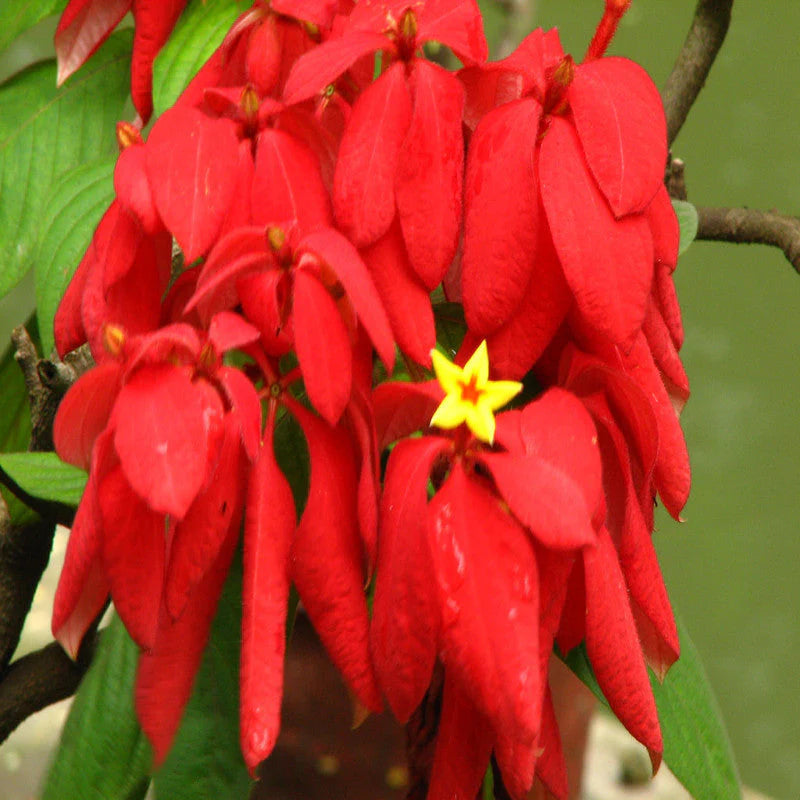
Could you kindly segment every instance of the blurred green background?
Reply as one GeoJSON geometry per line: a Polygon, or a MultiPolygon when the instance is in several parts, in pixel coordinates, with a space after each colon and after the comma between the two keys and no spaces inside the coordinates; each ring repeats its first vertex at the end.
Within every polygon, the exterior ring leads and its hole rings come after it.
{"type": "MultiPolygon", "coordinates": [[[[676,277],[687,329],[683,357],[694,389],[683,418],[693,464],[693,492],[681,525],[660,514],[656,539],[669,590],[701,653],[724,714],[744,782],[783,800],[800,798],[800,567],[798,473],[800,454],[800,279],[779,251],[764,247],[697,242],[681,260],[676,277]]],[[[689,198],[698,205],[745,205],[800,214],[800,45],[800,2],[737,0],[729,36],[705,87],[672,151],[686,161],[689,198]]],[[[634,0],[611,50],[643,63],[660,87],[668,75],[691,19],[695,0],[634,0]]],[[[535,25],[559,26],[566,49],[581,57],[603,8],[600,0],[533,0],[529,10],[535,25]]],[[[0,303],[0,334],[4,342],[11,326],[24,320],[32,304],[32,284],[27,281],[0,303]]],[[[0,78],[36,53],[36,41],[0,60],[0,78]]],[[[37,45],[48,42],[54,25],[42,27],[37,45]]]]}

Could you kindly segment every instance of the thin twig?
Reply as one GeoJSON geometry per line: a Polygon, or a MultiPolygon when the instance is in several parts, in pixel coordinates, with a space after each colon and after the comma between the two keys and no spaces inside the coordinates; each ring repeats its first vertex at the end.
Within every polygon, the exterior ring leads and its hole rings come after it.
{"type": "Polygon", "coordinates": [[[730,23],[733,0],[699,0],[691,27],[671,73],[661,93],[667,118],[668,140],[670,144],[675,140],[684,123],[704,84],[718,52],[724,40],[730,23]]]}
{"type": "Polygon", "coordinates": [[[773,211],[766,212],[747,208],[721,208],[697,207],[699,221],[697,239],[740,243],[772,245],[781,249],[796,271],[800,274],[800,218],[783,215],[773,211]]]}
{"type": "Polygon", "coordinates": [[[85,636],[76,661],[72,661],[59,644],[54,642],[15,661],[8,669],[0,683],[0,744],[4,741],[15,728],[29,716],[56,702],[71,696],[76,690],[91,661],[97,641],[97,633],[93,628],[85,636]]]}

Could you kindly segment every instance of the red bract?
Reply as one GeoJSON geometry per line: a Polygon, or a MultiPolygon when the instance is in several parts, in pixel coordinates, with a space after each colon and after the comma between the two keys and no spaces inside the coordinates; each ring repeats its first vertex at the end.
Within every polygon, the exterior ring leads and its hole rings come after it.
{"type": "Polygon", "coordinates": [[[651,227],[644,214],[660,187],[666,155],[665,121],[658,91],[640,66],[621,58],[599,58],[576,65],[561,49],[556,32],[534,31],[506,61],[462,72],[469,93],[466,119],[475,129],[470,142],[465,193],[466,208],[463,271],[463,297],[468,325],[479,338],[495,332],[520,312],[528,285],[552,285],[555,266],[549,259],[539,262],[542,238],[536,230],[546,227],[580,315],[591,325],[616,342],[627,342],[641,326],[652,280],[654,255],[651,227]]]}
{"type": "Polygon", "coordinates": [[[333,199],[337,223],[358,247],[370,246],[385,234],[398,216],[410,264],[421,282],[430,290],[440,282],[455,254],[460,224],[463,159],[461,119],[464,100],[463,89],[453,75],[417,56],[424,42],[435,39],[452,48],[467,64],[485,60],[486,47],[477,6],[469,0],[445,0],[410,6],[406,3],[367,3],[356,5],[343,32],[302,57],[291,72],[284,91],[288,102],[297,104],[323,90],[359,59],[379,50],[383,53],[384,73],[357,98],[344,134],[337,161],[333,199]]]}
{"type": "Polygon", "coordinates": [[[93,54],[127,13],[132,10],[135,26],[131,72],[131,94],[142,125],[146,124],[152,113],[152,66],[156,55],[165,43],[185,5],[187,0],[70,0],[62,14],[55,36],[55,46],[58,59],[58,85],[62,83],[93,54]]]}
{"type": "MultiPolygon", "coordinates": [[[[561,552],[576,553],[595,542],[594,520],[601,514],[600,466],[594,428],[581,403],[565,392],[552,390],[523,410],[499,415],[496,436],[502,448],[490,449],[459,428],[452,437],[428,435],[399,442],[390,455],[385,479],[372,629],[373,654],[380,684],[398,718],[404,721],[423,698],[437,655],[445,665],[446,695],[462,695],[475,726],[486,731],[480,742],[457,744],[440,740],[432,780],[436,797],[456,796],[460,781],[480,780],[482,765],[457,776],[452,769],[462,753],[487,759],[492,746],[504,752],[501,768],[518,769],[520,753],[526,753],[524,783],[529,786],[533,776],[545,683],[538,634],[540,625],[539,576],[536,541],[561,552]],[[429,479],[436,489],[432,500],[426,499],[429,479]],[[568,521],[562,515],[567,508],[575,511],[568,521]]],[[[426,426],[440,396],[409,384],[386,384],[375,391],[376,417],[392,436],[426,426]],[[398,416],[407,399],[416,410],[406,417],[398,416]]]]}
{"type": "Polygon", "coordinates": [[[353,370],[352,337],[356,336],[356,320],[362,324],[387,368],[391,369],[394,355],[391,331],[379,298],[366,267],[353,246],[334,229],[322,228],[304,235],[294,225],[286,230],[275,226],[268,228],[241,228],[226,236],[210,254],[198,280],[197,291],[189,306],[198,308],[203,316],[241,302],[245,315],[260,329],[262,342],[268,352],[280,355],[295,347],[309,396],[316,407],[332,425],[338,421],[350,397],[353,370]]]}

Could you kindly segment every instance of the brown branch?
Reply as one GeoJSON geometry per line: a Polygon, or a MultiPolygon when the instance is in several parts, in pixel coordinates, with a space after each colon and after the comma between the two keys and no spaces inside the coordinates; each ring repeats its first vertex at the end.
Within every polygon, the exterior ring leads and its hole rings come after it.
{"type": "Polygon", "coordinates": [[[725,241],[734,243],[765,244],[780,248],[796,271],[800,274],[800,218],[783,215],[773,211],[768,212],[745,208],[719,208],[697,207],[699,220],[697,240],[725,241]]]}
{"type": "Polygon", "coordinates": [[[668,140],[670,144],[675,140],[700,92],[726,35],[730,23],[733,0],[699,0],[691,27],[671,73],[661,93],[667,119],[668,140]]]}
{"type": "Polygon", "coordinates": [[[29,716],[56,702],[71,696],[76,690],[91,661],[97,641],[96,629],[91,629],[84,638],[76,662],[71,660],[58,643],[52,643],[15,661],[8,669],[0,683],[0,744],[4,741],[17,726],[29,716]]]}

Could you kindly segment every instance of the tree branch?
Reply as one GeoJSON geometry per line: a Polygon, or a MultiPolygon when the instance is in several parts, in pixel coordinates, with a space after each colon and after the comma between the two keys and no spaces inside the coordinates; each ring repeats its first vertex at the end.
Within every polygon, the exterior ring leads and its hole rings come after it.
{"type": "Polygon", "coordinates": [[[672,144],[682,127],[705,82],[713,63],[726,35],[730,23],[733,0],[699,0],[691,27],[671,73],[661,93],[667,120],[668,142],[672,144]]]}
{"type": "Polygon", "coordinates": [[[699,221],[697,239],[702,240],[724,241],[736,243],[764,244],[779,247],[797,272],[800,273],[800,218],[783,215],[773,211],[768,212],[745,208],[719,208],[697,207],[699,221]]]}
{"type": "Polygon", "coordinates": [[[54,642],[15,661],[8,669],[0,683],[0,744],[4,741],[17,726],[31,715],[54,703],[71,696],[76,690],[91,661],[97,642],[97,632],[93,627],[85,636],[76,661],[70,659],[58,643],[54,642]]]}

